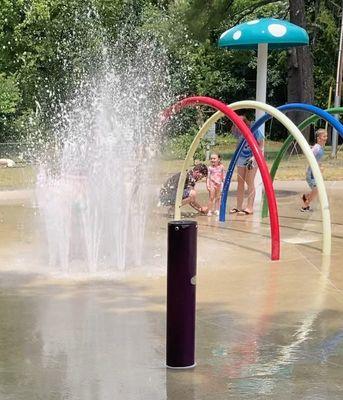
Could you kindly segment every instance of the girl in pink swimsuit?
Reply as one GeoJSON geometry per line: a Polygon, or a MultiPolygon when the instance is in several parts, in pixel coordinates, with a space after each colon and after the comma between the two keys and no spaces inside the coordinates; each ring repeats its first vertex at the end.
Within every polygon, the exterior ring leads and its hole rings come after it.
{"type": "Polygon", "coordinates": [[[221,159],[219,154],[212,153],[210,158],[211,166],[208,167],[207,185],[207,189],[209,193],[209,201],[208,210],[207,216],[212,216],[213,211],[215,215],[219,215],[220,200],[221,194],[222,184],[224,180],[225,175],[224,174],[224,168],[221,163],[221,159]]]}

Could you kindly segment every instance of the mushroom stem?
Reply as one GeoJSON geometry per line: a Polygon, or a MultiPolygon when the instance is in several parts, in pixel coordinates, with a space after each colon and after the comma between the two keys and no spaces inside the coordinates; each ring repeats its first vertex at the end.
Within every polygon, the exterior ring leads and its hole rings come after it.
{"type": "MultiPolygon", "coordinates": [[[[267,84],[267,71],[268,49],[268,43],[259,43],[257,51],[257,64],[256,87],[256,101],[260,101],[264,104],[266,102],[267,84]]],[[[256,110],[256,120],[258,120],[264,113],[260,110],[256,110]]],[[[264,124],[260,129],[264,133],[264,124]]]]}
{"type": "MultiPolygon", "coordinates": [[[[258,43],[257,65],[256,88],[256,100],[261,102],[266,103],[267,74],[268,45],[267,43],[258,43]]],[[[255,195],[255,206],[258,210],[262,203],[262,178],[258,170],[254,180],[256,190],[255,195]]],[[[264,111],[260,109],[256,109],[255,115],[256,121],[264,115],[264,111]]],[[[265,134],[265,125],[263,124],[260,128],[261,133],[265,134]]]]}
{"type": "MultiPolygon", "coordinates": [[[[261,102],[266,103],[266,99],[267,77],[267,67],[268,49],[268,45],[269,44],[265,43],[258,44],[257,65],[256,89],[256,100],[261,102]]],[[[256,110],[256,120],[263,116],[264,112],[260,110],[256,110]]],[[[264,135],[264,124],[260,129],[264,135]]]]}

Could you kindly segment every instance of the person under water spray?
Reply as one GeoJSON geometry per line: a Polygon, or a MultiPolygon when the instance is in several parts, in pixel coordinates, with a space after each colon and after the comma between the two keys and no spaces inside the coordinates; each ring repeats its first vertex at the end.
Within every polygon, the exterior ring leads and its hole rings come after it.
{"type": "MultiPolygon", "coordinates": [[[[208,170],[205,164],[200,163],[196,165],[189,171],[187,173],[182,199],[182,205],[186,205],[188,204],[201,214],[206,214],[208,211],[208,207],[200,205],[197,200],[197,193],[195,187],[196,183],[208,175],[208,170]]],[[[160,191],[159,201],[159,205],[168,206],[174,206],[176,198],[178,184],[180,177],[181,173],[177,173],[169,178],[163,185],[160,191]]]]}

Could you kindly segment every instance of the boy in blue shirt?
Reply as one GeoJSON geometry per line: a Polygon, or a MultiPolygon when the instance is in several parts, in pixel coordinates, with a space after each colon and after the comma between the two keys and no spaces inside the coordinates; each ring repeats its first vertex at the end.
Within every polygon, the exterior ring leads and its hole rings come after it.
{"type": "MultiPolygon", "coordinates": [[[[303,205],[300,210],[301,212],[312,211],[310,204],[316,197],[318,193],[316,182],[314,178],[313,173],[310,167],[308,167],[306,173],[306,180],[311,190],[311,192],[307,194],[303,194],[302,198],[303,202],[303,205]]],[[[322,170],[321,164],[321,160],[324,155],[324,147],[328,137],[327,131],[324,129],[318,129],[316,132],[316,144],[312,147],[312,151],[319,165],[321,170],[322,170]]]]}

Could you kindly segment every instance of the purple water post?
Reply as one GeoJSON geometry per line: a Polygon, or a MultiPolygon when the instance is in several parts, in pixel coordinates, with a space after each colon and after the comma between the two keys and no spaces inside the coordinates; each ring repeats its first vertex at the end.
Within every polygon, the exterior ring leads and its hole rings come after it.
{"type": "Polygon", "coordinates": [[[196,299],[196,275],[197,241],[197,223],[193,221],[180,220],[182,221],[172,221],[168,223],[168,245],[167,268],[167,358],[166,365],[170,368],[191,368],[195,366],[195,321],[196,299]]]}

